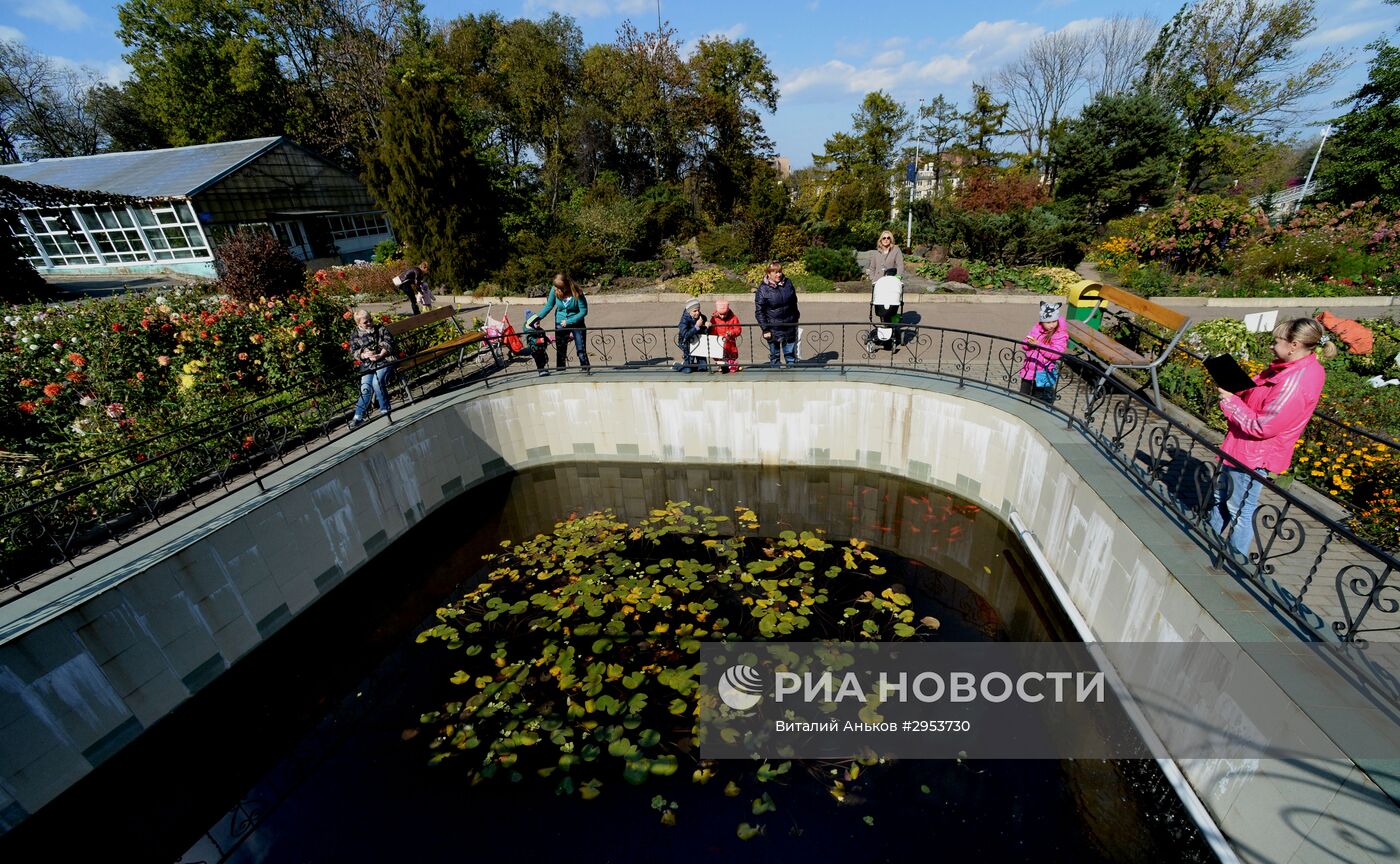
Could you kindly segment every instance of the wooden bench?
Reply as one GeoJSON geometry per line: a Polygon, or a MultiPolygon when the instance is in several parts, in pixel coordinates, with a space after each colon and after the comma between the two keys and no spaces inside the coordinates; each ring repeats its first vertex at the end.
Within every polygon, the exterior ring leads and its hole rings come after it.
{"type": "Polygon", "coordinates": [[[397,341],[402,335],[449,320],[455,329],[456,335],[437,343],[420,348],[408,356],[398,360],[393,366],[410,404],[413,400],[407,373],[419,366],[456,353],[456,365],[460,368],[468,348],[479,343],[485,343],[485,348],[490,351],[494,362],[499,366],[501,362],[498,346],[481,331],[466,331],[457,317],[455,307],[445,306],[389,323],[386,328],[397,341]]]}
{"type": "MultiPolygon", "coordinates": [[[[1093,284],[1084,287],[1080,298],[1087,300],[1096,300],[1095,311],[1102,316],[1107,311],[1106,304],[1112,304],[1166,327],[1172,333],[1165,347],[1154,357],[1145,356],[1081,321],[1071,320],[1066,322],[1069,336],[1106,363],[1097,386],[1101,386],[1117,369],[1149,371],[1155,404],[1160,411],[1162,405],[1157,370],[1170,356],[1190,325],[1189,317],[1111,285],[1093,284]]],[[[1117,317],[1122,317],[1118,312],[1107,312],[1117,317]]]]}

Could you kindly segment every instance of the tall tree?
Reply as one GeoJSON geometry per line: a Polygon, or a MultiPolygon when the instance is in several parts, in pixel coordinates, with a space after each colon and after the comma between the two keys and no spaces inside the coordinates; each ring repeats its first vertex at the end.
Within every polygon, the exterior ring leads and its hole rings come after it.
{"type": "Polygon", "coordinates": [[[93,91],[99,85],[96,73],[90,69],[75,69],[59,65],[49,58],[32,51],[16,41],[0,40],[0,162],[90,155],[98,152],[105,142],[94,108],[93,91]]]}
{"type": "Polygon", "coordinates": [[[500,176],[477,141],[481,136],[448,108],[451,100],[438,72],[412,68],[392,84],[381,120],[382,134],[378,145],[367,160],[365,177],[371,193],[383,207],[400,238],[433,265],[435,278],[450,289],[471,289],[499,259],[502,242],[496,185],[500,176]]]}
{"type": "Polygon", "coordinates": [[[924,151],[933,162],[935,175],[934,190],[935,197],[942,193],[946,159],[960,139],[963,129],[960,112],[955,104],[939,94],[930,102],[920,106],[917,127],[918,140],[924,151]]]}
{"type": "Polygon", "coordinates": [[[1096,95],[1119,95],[1132,90],[1142,78],[1147,54],[1152,47],[1159,30],[1157,22],[1149,17],[1130,17],[1115,13],[1087,33],[1090,56],[1088,61],[1092,92],[1096,95]]]}
{"type": "Polygon", "coordinates": [[[1059,175],[1055,198],[1075,204],[1092,219],[1101,222],[1133,212],[1139,205],[1158,206],[1168,199],[1180,150],[1184,140],[1182,126],[1173,112],[1157,98],[1147,93],[1128,95],[1099,95],[1093,99],[1054,142],[1054,159],[1059,175]]]}
{"type": "Polygon", "coordinates": [[[1249,159],[1262,155],[1257,143],[1263,133],[1280,130],[1292,118],[1303,100],[1327,89],[1344,63],[1334,51],[1327,51],[1311,62],[1304,61],[1298,44],[1315,30],[1314,0],[1196,0],[1178,12],[1162,30],[1146,61],[1146,84],[1180,114],[1188,134],[1181,179],[1187,190],[1195,191],[1213,177],[1239,173],[1249,159]]]}
{"type": "MultiPolygon", "coordinates": [[[[696,136],[694,140],[697,182],[703,207],[719,221],[728,221],[746,194],[750,202],[745,211],[752,213],[773,208],[757,206],[752,202],[771,199],[776,182],[765,161],[772,156],[772,145],[763,129],[759,111],[775,112],[778,98],[777,79],[754,40],[703,39],[687,63],[691,75],[696,136]]],[[[767,243],[760,237],[753,244],[759,255],[766,251],[767,243]]],[[[765,229],[770,237],[776,222],[765,229]]]]}
{"type": "Polygon", "coordinates": [[[963,115],[963,138],[959,151],[965,158],[970,166],[976,168],[988,168],[997,166],[1005,156],[1002,151],[995,149],[997,139],[1005,134],[1005,127],[1009,109],[1008,103],[996,101],[988,87],[975,81],[972,85],[973,96],[971,108],[963,115]]]}
{"type": "Polygon", "coordinates": [[[1318,183],[1328,197],[1339,202],[1352,202],[1378,196],[1386,208],[1400,209],[1400,47],[1382,40],[1371,46],[1376,52],[1370,63],[1367,81],[1350,97],[1351,109],[1336,122],[1336,132],[1329,140],[1318,174],[1318,183]]]}
{"type": "Polygon", "coordinates": [[[133,69],[132,93],[147,106],[165,130],[170,143],[181,146],[283,133],[288,90],[278,64],[275,47],[260,30],[260,20],[251,0],[128,0],[118,7],[119,28],[117,34],[129,50],[124,56],[133,69]]]}
{"type": "Polygon", "coordinates": [[[1090,42],[1087,33],[1080,31],[1056,31],[1039,37],[1032,41],[1021,57],[999,70],[994,80],[1008,104],[1007,117],[1024,144],[1029,162],[1044,177],[1048,172],[1046,144],[1051,132],[1062,119],[1065,107],[1085,84],[1090,42]]]}

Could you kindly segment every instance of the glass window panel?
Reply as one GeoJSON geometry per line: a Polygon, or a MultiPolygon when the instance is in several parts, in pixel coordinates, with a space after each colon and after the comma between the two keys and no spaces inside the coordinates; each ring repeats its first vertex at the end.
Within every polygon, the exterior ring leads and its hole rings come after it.
{"type": "Polygon", "coordinates": [[[173,209],[165,208],[154,211],[160,224],[177,224],[179,220],[173,209]]]}
{"type": "Polygon", "coordinates": [[[117,212],[110,208],[103,208],[98,211],[103,226],[108,229],[114,229],[119,228],[121,224],[118,217],[117,212]]]}
{"type": "Polygon", "coordinates": [[[157,260],[174,260],[174,254],[168,251],[158,251],[155,256],[157,260]]]}
{"type": "Polygon", "coordinates": [[[79,211],[84,226],[90,230],[95,231],[102,230],[103,226],[101,222],[100,218],[96,212],[88,209],[83,209],[79,211]]]}
{"type": "Polygon", "coordinates": [[[156,224],[156,218],[149,208],[142,207],[140,208],[135,208],[135,213],[138,223],[143,226],[152,226],[156,224]]]}
{"type": "Polygon", "coordinates": [[[176,227],[162,229],[168,244],[172,248],[183,248],[187,246],[186,238],[183,229],[176,227]]]}
{"type": "Polygon", "coordinates": [[[163,250],[169,248],[164,236],[161,231],[152,229],[145,230],[145,237],[149,246],[154,250],[163,250]]]}
{"type": "Polygon", "coordinates": [[[133,220],[131,212],[125,208],[114,211],[120,224],[124,227],[129,228],[134,228],[136,223],[133,220]]]}
{"type": "Polygon", "coordinates": [[[176,205],[176,212],[181,222],[186,223],[194,223],[196,220],[188,202],[178,202],[176,205]]]}
{"type": "Polygon", "coordinates": [[[198,228],[192,227],[185,227],[185,232],[187,243],[191,248],[204,249],[204,242],[198,228]]]}

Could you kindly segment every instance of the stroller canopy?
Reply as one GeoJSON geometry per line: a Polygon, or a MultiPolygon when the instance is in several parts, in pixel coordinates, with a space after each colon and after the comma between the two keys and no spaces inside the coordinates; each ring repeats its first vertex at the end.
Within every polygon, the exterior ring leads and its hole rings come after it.
{"type": "Polygon", "coordinates": [[[874,283],[871,303],[876,306],[898,306],[902,304],[903,285],[902,280],[895,276],[883,276],[874,283]]]}

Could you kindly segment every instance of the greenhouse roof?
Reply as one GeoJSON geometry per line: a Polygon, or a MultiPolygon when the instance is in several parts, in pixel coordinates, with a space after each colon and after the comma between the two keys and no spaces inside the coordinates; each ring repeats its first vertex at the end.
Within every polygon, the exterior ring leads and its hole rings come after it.
{"type": "Polygon", "coordinates": [[[281,136],[147,151],[112,153],[80,157],[45,159],[27,163],[0,166],[0,173],[17,180],[71,189],[106,192],[137,197],[186,197],[201,191],[286,140],[281,136]]]}

